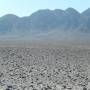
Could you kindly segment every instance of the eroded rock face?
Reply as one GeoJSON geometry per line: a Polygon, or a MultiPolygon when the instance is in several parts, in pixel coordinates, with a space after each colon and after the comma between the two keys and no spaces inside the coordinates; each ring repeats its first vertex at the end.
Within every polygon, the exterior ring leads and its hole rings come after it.
{"type": "Polygon", "coordinates": [[[0,47],[0,87],[4,90],[89,90],[90,88],[90,49],[82,48],[70,48],[66,47],[54,48],[38,48],[12,47],[0,47]]]}

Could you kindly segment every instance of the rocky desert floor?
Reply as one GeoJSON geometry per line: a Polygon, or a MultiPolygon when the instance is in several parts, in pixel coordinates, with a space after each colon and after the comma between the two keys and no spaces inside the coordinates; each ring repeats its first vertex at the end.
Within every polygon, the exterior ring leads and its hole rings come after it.
{"type": "Polygon", "coordinates": [[[90,90],[90,48],[88,47],[76,47],[66,46],[50,47],[34,47],[36,46],[30,47],[29,45],[27,46],[11,46],[7,45],[3,46],[1,44],[0,49],[0,90],[90,90]]]}

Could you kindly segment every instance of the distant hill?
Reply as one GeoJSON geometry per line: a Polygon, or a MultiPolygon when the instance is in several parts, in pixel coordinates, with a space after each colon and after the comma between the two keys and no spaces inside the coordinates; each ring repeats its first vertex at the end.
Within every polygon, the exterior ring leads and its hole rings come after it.
{"type": "MultiPolygon", "coordinates": [[[[39,37],[43,36],[44,37],[49,36],[47,37],[51,37],[55,36],[59,38],[59,36],[64,36],[62,37],[64,37],[67,32],[68,32],[68,34],[72,35],[77,36],[77,32],[79,37],[80,36],[79,33],[83,33],[84,34],[84,32],[87,37],[86,33],[87,34],[90,33],[90,8],[89,8],[83,12],[81,13],[80,13],[74,9],[73,8],[69,8],[65,10],[58,9],[54,10],[44,9],[46,10],[40,10],[36,12],[31,15],[26,17],[22,17],[22,18],[12,14],[9,14],[2,17],[0,17],[0,37],[6,37],[4,36],[13,37],[15,36],[16,38],[17,36],[19,37],[34,36],[32,35],[39,37]],[[62,32],[64,32],[64,34],[62,35],[62,32]]],[[[84,36],[84,35],[80,35],[83,36],[84,36]]]]}

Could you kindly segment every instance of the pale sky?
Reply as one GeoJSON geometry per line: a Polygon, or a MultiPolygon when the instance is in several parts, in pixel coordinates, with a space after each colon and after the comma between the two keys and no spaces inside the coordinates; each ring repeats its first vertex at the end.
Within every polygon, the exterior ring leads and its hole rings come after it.
{"type": "Polygon", "coordinates": [[[52,9],[50,10],[57,9],[61,9],[65,10],[66,8],[70,7],[74,8],[80,12],[84,11],[85,9],[90,8],[90,0],[0,0],[0,16],[2,16],[6,14],[13,14],[17,15],[21,17],[24,16],[28,16],[34,12],[40,9],[52,9]]]}

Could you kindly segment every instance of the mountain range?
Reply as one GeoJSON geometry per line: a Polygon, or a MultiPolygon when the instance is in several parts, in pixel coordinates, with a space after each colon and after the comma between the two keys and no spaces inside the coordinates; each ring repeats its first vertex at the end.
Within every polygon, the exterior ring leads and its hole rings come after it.
{"type": "Polygon", "coordinates": [[[76,10],[72,8],[69,8],[65,10],[58,9],[52,10],[47,9],[41,10],[39,10],[35,12],[29,16],[23,17],[19,17],[15,15],[11,14],[3,15],[5,16],[0,17],[0,35],[1,39],[3,37],[22,37],[22,38],[27,36],[28,37],[33,37],[31,36],[35,37],[34,36],[41,38],[41,37],[45,38],[50,37],[50,38],[54,37],[55,39],[55,37],[60,38],[60,36],[64,37],[64,39],[67,35],[71,37],[68,38],[71,38],[73,36],[77,37],[80,36],[84,37],[85,35],[85,39],[88,35],[89,37],[90,29],[90,8],[89,8],[83,12],[81,13],[80,13],[76,10]]]}

